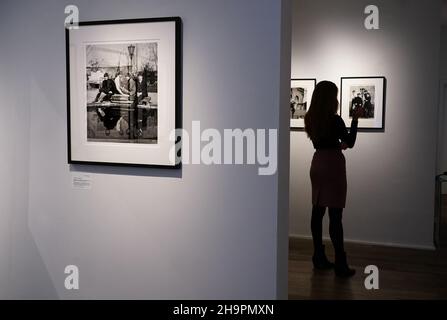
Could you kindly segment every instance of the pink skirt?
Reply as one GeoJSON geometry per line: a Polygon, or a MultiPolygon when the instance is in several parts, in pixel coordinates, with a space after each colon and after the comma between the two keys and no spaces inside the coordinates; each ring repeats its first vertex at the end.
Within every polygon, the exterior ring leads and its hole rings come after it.
{"type": "Polygon", "coordinates": [[[345,157],[340,149],[322,149],[315,151],[311,165],[310,174],[312,189],[312,204],[323,207],[338,208],[345,208],[347,190],[346,167],[345,157]]]}

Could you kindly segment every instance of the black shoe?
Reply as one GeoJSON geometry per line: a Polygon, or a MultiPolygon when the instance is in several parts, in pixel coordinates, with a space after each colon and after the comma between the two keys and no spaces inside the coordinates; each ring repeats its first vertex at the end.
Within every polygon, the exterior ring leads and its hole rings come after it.
{"type": "Polygon", "coordinates": [[[344,278],[348,278],[354,276],[357,270],[349,268],[348,263],[347,265],[346,253],[342,252],[344,253],[336,254],[335,265],[334,270],[337,277],[344,278]]]}
{"type": "Polygon", "coordinates": [[[312,258],[313,266],[314,264],[314,269],[319,270],[328,270],[334,268],[334,263],[331,263],[327,258],[324,251],[325,247],[323,246],[315,249],[314,254],[312,258]]]}

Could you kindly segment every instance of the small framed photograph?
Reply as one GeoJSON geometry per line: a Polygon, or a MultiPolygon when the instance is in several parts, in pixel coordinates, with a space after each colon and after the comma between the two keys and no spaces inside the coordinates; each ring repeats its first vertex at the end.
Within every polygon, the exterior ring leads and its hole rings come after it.
{"type": "Polygon", "coordinates": [[[181,127],[180,119],[181,89],[181,19],[177,17],[147,19],[80,22],[78,29],[66,29],[68,150],[68,163],[73,164],[91,164],[169,167],[179,167],[171,153],[175,148],[175,142],[170,136],[173,131],[181,127]]]}
{"type": "Polygon", "coordinates": [[[312,78],[312,79],[291,79],[290,105],[290,125],[291,129],[298,130],[304,130],[304,117],[310,106],[312,95],[316,85],[316,79],[312,78]]]}
{"type": "Polygon", "coordinates": [[[347,126],[350,126],[352,118],[352,113],[358,108],[363,108],[363,116],[359,118],[358,129],[364,131],[384,131],[385,107],[386,95],[386,81],[385,77],[378,76],[380,77],[341,77],[341,103],[340,110],[341,116],[344,120],[347,126]]]}

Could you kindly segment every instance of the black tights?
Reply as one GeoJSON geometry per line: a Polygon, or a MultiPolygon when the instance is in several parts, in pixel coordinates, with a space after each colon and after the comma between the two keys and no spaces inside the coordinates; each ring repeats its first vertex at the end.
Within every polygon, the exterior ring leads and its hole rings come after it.
{"type": "MultiPolygon", "coordinates": [[[[329,228],[330,237],[333,244],[336,255],[344,253],[344,241],[342,221],[343,208],[329,208],[329,217],[330,221],[329,228]]],[[[314,246],[315,250],[321,249],[323,245],[322,236],[322,228],[323,218],[327,207],[313,206],[312,213],[311,224],[311,228],[314,246]]]]}

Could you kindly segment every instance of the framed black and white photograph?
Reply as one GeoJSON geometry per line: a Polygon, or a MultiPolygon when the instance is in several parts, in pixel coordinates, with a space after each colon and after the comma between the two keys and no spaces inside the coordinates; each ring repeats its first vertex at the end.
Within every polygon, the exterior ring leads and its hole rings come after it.
{"type": "Polygon", "coordinates": [[[68,131],[68,162],[74,164],[95,164],[178,167],[170,153],[176,142],[169,136],[180,127],[181,79],[181,21],[178,17],[149,19],[79,22],[79,29],[66,29],[67,79],[68,131]]]}
{"type": "Polygon", "coordinates": [[[304,129],[304,117],[310,106],[312,95],[316,85],[316,79],[291,79],[290,104],[290,125],[291,129],[302,130],[304,129]]]}
{"type": "Polygon", "coordinates": [[[385,101],[386,81],[385,77],[341,77],[341,102],[340,113],[347,126],[350,126],[353,111],[359,108],[363,108],[363,116],[359,118],[359,124],[358,129],[366,131],[384,131],[385,101]]]}

